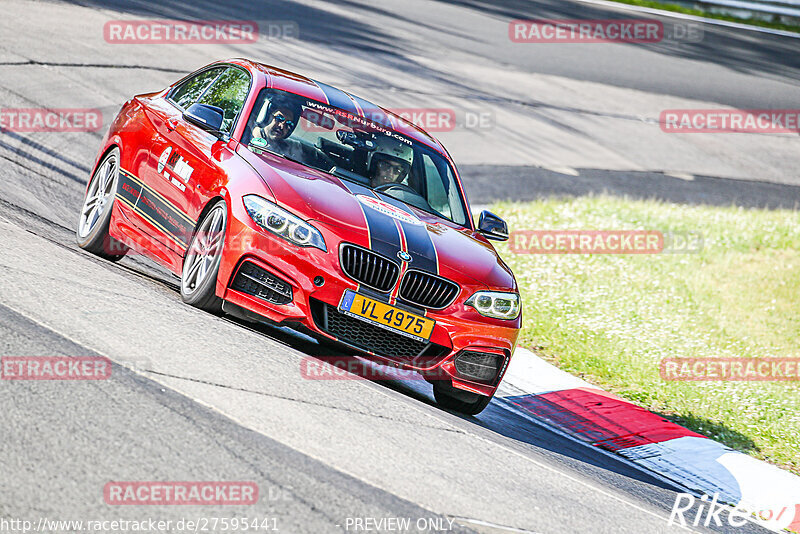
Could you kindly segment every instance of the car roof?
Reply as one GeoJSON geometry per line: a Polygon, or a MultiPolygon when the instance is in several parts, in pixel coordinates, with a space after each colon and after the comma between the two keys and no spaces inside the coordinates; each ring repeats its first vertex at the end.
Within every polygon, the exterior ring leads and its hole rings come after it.
{"type": "Polygon", "coordinates": [[[329,85],[290,71],[245,59],[234,59],[223,62],[236,64],[245,68],[255,75],[260,74],[264,75],[266,79],[265,83],[266,87],[287,91],[314,100],[327,103],[332,106],[346,111],[354,115],[362,116],[379,124],[390,125],[392,129],[412,139],[435,149],[449,159],[449,154],[440,142],[422,129],[405,119],[390,111],[364,99],[329,85]]]}

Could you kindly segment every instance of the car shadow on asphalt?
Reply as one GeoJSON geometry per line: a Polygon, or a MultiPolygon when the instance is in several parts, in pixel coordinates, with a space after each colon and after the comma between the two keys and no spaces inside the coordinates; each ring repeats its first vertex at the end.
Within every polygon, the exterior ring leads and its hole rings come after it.
{"type": "MultiPolygon", "coordinates": [[[[367,380],[379,387],[385,388],[439,411],[442,416],[456,424],[455,418],[473,427],[473,431],[486,438],[498,441],[524,454],[557,457],[558,464],[566,464],[574,471],[590,478],[619,484],[619,477],[632,479],[658,489],[672,492],[683,491],[681,487],[654,476],[612,455],[602,453],[593,447],[575,441],[550,430],[543,421],[538,424],[532,421],[532,416],[522,416],[501,399],[495,398],[482,413],[476,416],[467,416],[438,407],[432,395],[432,387],[417,374],[375,364],[367,357],[354,355],[353,351],[325,343],[319,343],[304,333],[293,329],[266,323],[253,323],[227,315],[226,320],[304,353],[307,359],[340,368],[333,373],[349,374],[338,379],[367,380]]],[[[301,363],[301,370],[309,368],[307,364],[301,363]]]]}

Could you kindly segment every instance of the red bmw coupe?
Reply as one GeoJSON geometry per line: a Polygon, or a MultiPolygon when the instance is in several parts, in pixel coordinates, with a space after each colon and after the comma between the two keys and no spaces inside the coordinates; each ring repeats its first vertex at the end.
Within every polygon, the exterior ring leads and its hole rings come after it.
{"type": "Polygon", "coordinates": [[[486,408],[510,361],[521,324],[521,305],[515,278],[489,241],[508,239],[507,223],[485,210],[476,227],[455,165],[444,147],[427,133],[398,116],[356,96],[297,74],[244,59],[212,63],[159,92],[136,96],[124,104],[103,140],[80,213],[76,237],[81,248],[115,261],[131,250],[147,255],[181,277],[181,296],[186,303],[207,310],[289,325],[394,366],[417,371],[432,383],[439,405],[472,415],[486,408]]]}

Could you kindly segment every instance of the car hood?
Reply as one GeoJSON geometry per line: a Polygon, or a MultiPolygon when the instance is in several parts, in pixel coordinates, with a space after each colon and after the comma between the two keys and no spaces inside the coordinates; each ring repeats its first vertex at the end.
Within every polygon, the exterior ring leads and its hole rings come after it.
{"type": "Polygon", "coordinates": [[[412,258],[409,267],[431,272],[437,272],[444,277],[457,279],[462,276],[468,276],[478,283],[494,289],[517,289],[512,272],[499,257],[491,244],[481,235],[360,185],[265,152],[259,156],[240,145],[238,152],[258,173],[266,183],[279,205],[307,220],[316,221],[334,228],[343,239],[374,250],[396,260],[401,247],[406,249],[412,258]]]}

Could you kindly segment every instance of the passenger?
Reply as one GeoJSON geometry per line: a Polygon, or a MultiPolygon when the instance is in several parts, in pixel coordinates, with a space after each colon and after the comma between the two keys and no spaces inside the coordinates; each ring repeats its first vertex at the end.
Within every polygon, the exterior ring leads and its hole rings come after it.
{"type": "Polygon", "coordinates": [[[376,139],[377,149],[370,154],[369,169],[370,183],[373,188],[389,184],[402,184],[403,180],[408,176],[413,158],[413,151],[412,147],[400,141],[384,136],[376,139]]]}

